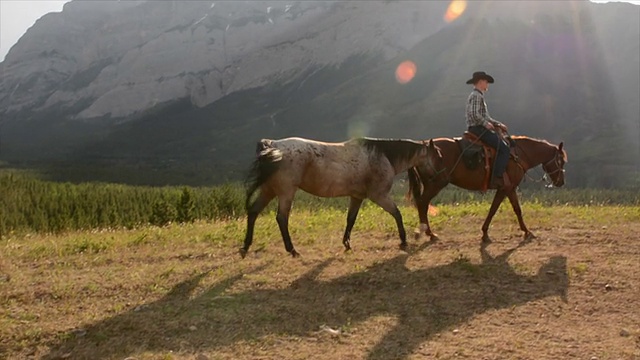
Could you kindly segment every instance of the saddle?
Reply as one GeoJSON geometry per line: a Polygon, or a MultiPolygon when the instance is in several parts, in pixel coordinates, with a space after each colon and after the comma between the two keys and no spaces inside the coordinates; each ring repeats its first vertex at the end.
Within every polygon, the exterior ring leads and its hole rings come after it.
{"type": "MultiPolygon", "coordinates": [[[[484,143],[482,140],[472,133],[465,131],[462,137],[457,137],[453,139],[458,143],[458,145],[462,153],[462,158],[461,160],[469,170],[475,170],[480,166],[484,166],[484,177],[482,183],[482,191],[486,191],[489,187],[492,170],[492,165],[496,155],[496,149],[484,143]]],[[[509,184],[510,182],[507,174],[505,172],[504,176],[505,184],[509,184]]],[[[515,157],[515,150],[513,146],[510,146],[511,152],[511,157],[515,157]]]]}

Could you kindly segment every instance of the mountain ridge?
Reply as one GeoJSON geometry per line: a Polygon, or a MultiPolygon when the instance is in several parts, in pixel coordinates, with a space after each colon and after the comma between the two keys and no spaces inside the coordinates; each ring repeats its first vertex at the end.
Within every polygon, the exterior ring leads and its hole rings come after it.
{"type": "MultiPolygon", "coordinates": [[[[329,7],[313,8],[314,3],[305,4],[308,15],[315,10],[319,23],[292,26],[296,34],[276,33],[264,48],[249,42],[233,64],[241,67],[220,72],[210,65],[202,65],[203,72],[184,72],[181,96],[170,95],[125,116],[118,112],[133,103],[146,104],[145,86],[130,85],[135,90],[109,112],[98,112],[88,117],[78,116],[98,107],[94,98],[77,96],[72,104],[55,103],[63,95],[49,96],[46,110],[30,107],[11,112],[15,103],[6,102],[10,82],[3,70],[0,91],[0,112],[5,120],[0,123],[0,158],[13,164],[59,166],[55,179],[72,179],[69,170],[79,166],[78,179],[150,183],[207,183],[239,179],[252,155],[253,141],[263,137],[305,136],[334,142],[360,135],[421,138],[459,135],[464,129],[463,103],[470,89],[463,83],[473,70],[482,69],[497,77],[487,96],[491,115],[507,123],[514,133],[565,142],[570,155],[567,177],[576,186],[623,187],[640,167],[640,118],[638,107],[640,92],[637,17],[640,7],[627,4],[593,4],[583,1],[538,3],[470,2],[465,13],[449,25],[441,19],[449,2],[422,4],[389,1],[370,4],[337,3],[329,7]],[[415,78],[404,86],[396,82],[393,74],[398,63],[410,59],[418,66],[415,78]],[[211,95],[207,75],[218,72],[231,76],[215,78],[228,86],[218,86],[219,97],[209,102],[202,93],[211,95]],[[389,9],[406,23],[378,19],[389,9]],[[612,167],[612,172],[594,172],[589,168],[592,161],[601,168],[612,167]],[[253,47],[255,53],[247,55],[247,47],[253,47]],[[150,173],[145,180],[137,173],[150,173]]],[[[165,27],[166,43],[155,41],[158,49],[173,45],[181,32],[220,31],[229,24],[209,15],[204,18],[196,9],[222,9],[220,1],[214,6],[200,2],[195,10],[181,9],[165,27]]],[[[283,16],[296,10],[285,2],[272,2],[279,6],[257,9],[233,2],[238,42],[270,22],[272,12],[283,16]]],[[[98,76],[109,77],[110,58],[104,58],[52,85],[56,92],[68,91],[70,83],[81,89],[90,86],[98,76]]],[[[120,64],[131,64],[130,73],[144,72],[144,67],[137,69],[133,51],[120,64]]],[[[55,64],[62,55],[49,50],[42,56],[55,64]]],[[[166,82],[162,71],[149,73],[155,84],[166,82]]],[[[170,1],[157,10],[162,16],[169,16],[170,1]]],[[[13,53],[9,65],[21,56],[13,53]]]]}

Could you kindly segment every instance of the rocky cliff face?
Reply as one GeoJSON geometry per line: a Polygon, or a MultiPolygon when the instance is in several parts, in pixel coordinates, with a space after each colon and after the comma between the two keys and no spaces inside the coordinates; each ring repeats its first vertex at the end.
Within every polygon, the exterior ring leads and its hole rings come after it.
{"type": "Polygon", "coordinates": [[[16,113],[45,112],[52,108],[65,109],[76,119],[123,118],[165,102],[186,98],[200,108],[232,92],[260,86],[273,81],[285,82],[311,69],[340,64],[351,56],[365,54],[388,59],[409,48],[441,27],[446,3],[418,2],[405,3],[393,2],[251,1],[138,1],[98,2],[77,0],[66,4],[62,12],[49,14],[40,19],[11,50],[1,67],[0,110],[6,116],[16,113]]]}

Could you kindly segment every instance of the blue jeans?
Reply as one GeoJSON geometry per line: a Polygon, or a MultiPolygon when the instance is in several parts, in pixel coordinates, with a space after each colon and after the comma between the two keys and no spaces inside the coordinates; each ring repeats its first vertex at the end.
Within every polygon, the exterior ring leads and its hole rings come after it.
{"type": "Polygon", "coordinates": [[[501,177],[505,171],[508,163],[510,152],[509,146],[503,141],[500,138],[494,131],[489,130],[481,125],[468,127],[468,131],[479,137],[483,142],[497,150],[497,155],[493,167],[493,177],[501,177]]]}

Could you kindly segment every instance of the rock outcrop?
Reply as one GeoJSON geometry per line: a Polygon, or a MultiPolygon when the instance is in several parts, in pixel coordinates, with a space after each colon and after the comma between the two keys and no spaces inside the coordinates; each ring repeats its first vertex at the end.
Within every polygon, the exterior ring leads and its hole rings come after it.
{"type": "Polygon", "coordinates": [[[274,1],[135,1],[97,2],[76,0],[66,4],[62,12],[49,14],[40,19],[10,51],[2,66],[2,84],[0,88],[0,111],[6,115],[23,111],[44,112],[51,108],[66,109],[76,119],[123,118],[166,102],[188,97],[193,105],[203,107],[232,92],[264,85],[274,81],[285,82],[307,71],[329,65],[338,65],[351,56],[365,54],[388,59],[411,47],[441,27],[446,3],[381,1],[375,2],[274,1]]]}

